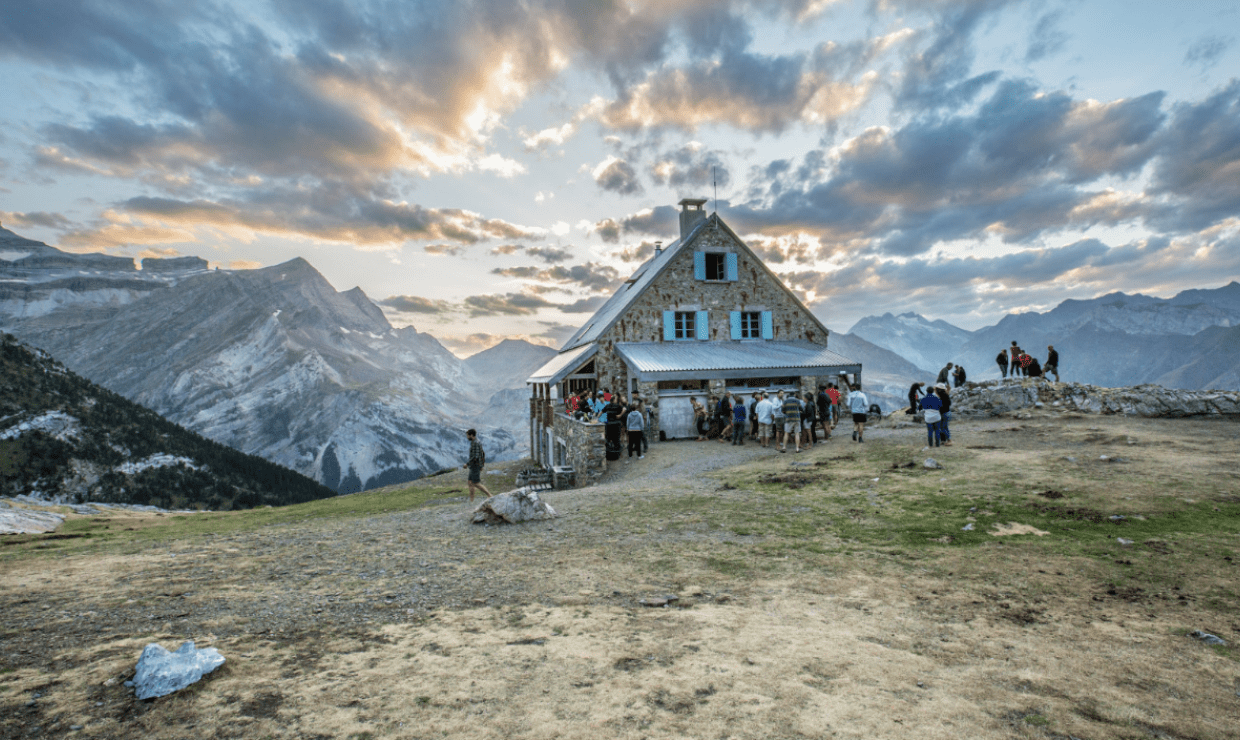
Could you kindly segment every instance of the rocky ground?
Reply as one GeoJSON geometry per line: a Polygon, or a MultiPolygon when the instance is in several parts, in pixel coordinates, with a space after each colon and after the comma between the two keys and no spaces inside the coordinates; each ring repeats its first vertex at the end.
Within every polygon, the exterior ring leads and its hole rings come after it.
{"type": "Polygon", "coordinates": [[[996,419],[956,424],[956,446],[935,451],[945,469],[925,471],[922,428],[881,423],[858,445],[844,435],[799,455],[709,442],[656,443],[645,460],[621,460],[596,487],[546,494],[562,518],[516,526],[471,526],[461,472],[421,482],[435,496],[423,507],[358,517],[347,509],[396,492],[341,497],[339,516],[159,539],[171,516],[131,512],[94,516],[92,526],[122,528],[145,537],[125,545],[61,551],[57,534],[0,538],[0,737],[575,737],[933,737],[1223,738],[1240,736],[1240,665],[1231,649],[1206,646],[1186,634],[1204,628],[1235,646],[1240,638],[1235,562],[1240,556],[1236,423],[1084,417],[1037,410],[1029,420],[996,419]],[[167,698],[140,702],[123,686],[143,645],[156,640],[173,650],[185,638],[219,648],[229,662],[201,683],[167,698]],[[1175,523],[1182,533],[1139,534],[1183,508],[1215,525],[1175,523]],[[994,537],[1010,510],[1038,534],[994,537]],[[1147,517],[1112,525],[1107,516],[1147,517]],[[1095,465],[1102,454],[1125,462],[1095,465]]]}

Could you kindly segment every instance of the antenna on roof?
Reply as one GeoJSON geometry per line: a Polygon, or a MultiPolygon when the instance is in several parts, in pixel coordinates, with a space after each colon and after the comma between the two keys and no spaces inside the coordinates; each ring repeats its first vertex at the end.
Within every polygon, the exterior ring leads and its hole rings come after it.
{"type": "Polygon", "coordinates": [[[714,205],[713,210],[715,218],[712,227],[717,231],[718,224],[717,207],[717,190],[716,167],[712,164],[712,181],[714,200],[714,205]]]}

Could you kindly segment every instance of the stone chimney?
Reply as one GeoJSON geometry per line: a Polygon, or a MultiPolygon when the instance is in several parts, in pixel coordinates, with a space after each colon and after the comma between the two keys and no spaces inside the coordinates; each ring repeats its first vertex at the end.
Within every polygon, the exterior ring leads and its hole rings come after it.
{"type": "Polygon", "coordinates": [[[681,207],[680,218],[680,236],[683,241],[695,226],[707,216],[703,208],[708,199],[703,198],[685,198],[678,203],[681,207]]]}

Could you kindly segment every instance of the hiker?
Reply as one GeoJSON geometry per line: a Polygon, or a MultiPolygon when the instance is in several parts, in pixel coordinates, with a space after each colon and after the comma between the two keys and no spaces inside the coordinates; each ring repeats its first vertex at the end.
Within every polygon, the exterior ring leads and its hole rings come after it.
{"type": "Polygon", "coordinates": [[[942,434],[941,417],[942,401],[936,393],[930,391],[921,399],[920,404],[923,411],[923,416],[927,430],[927,447],[939,447],[942,443],[942,434]]]}
{"type": "Polygon", "coordinates": [[[935,393],[941,401],[941,409],[940,432],[943,446],[952,446],[949,423],[951,419],[951,401],[948,387],[944,384],[938,384],[935,388],[935,393]]]}
{"type": "Polygon", "coordinates": [[[949,362],[939,372],[937,377],[936,384],[946,384],[953,367],[953,363],[949,362]]]}
{"type": "Polygon", "coordinates": [[[807,391],[804,395],[803,412],[803,425],[805,429],[806,442],[809,447],[813,447],[817,443],[815,427],[818,423],[817,409],[813,393],[807,391]]]}
{"type": "Polygon", "coordinates": [[[731,400],[730,394],[725,391],[722,396],[718,405],[717,411],[720,422],[721,429],[718,440],[721,444],[727,442],[731,437],[733,431],[734,423],[731,400]]]}
{"type": "Polygon", "coordinates": [[[704,406],[694,397],[690,397],[690,402],[693,409],[694,417],[694,426],[697,432],[698,436],[696,441],[706,441],[706,411],[704,406]]]}
{"type": "Polygon", "coordinates": [[[831,404],[831,425],[833,429],[838,423],[840,412],[840,394],[836,384],[832,383],[828,385],[827,393],[831,404]]]}
{"type": "Polygon", "coordinates": [[[599,418],[606,403],[603,399],[601,392],[595,391],[591,405],[592,417],[599,418]]]}
{"type": "Polygon", "coordinates": [[[783,405],[785,400],[785,394],[782,390],[777,393],[772,406],[772,423],[774,440],[776,444],[783,445],[786,443],[784,428],[785,424],[785,417],[783,409],[783,405]]]}
{"type": "Polygon", "coordinates": [[[1032,378],[1038,378],[1043,377],[1043,370],[1039,361],[1034,357],[1030,355],[1025,355],[1028,358],[1027,371],[1028,376],[1032,378]]]}
{"type": "Polygon", "coordinates": [[[1019,359],[1021,354],[1024,354],[1014,339],[1008,351],[1010,352],[1011,368],[1012,375],[1015,376],[1019,371],[1019,359]]]}
{"type": "Polygon", "coordinates": [[[854,384],[851,388],[848,398],[848,402],[854,424],[853,440],[863,444],[863,436],[869,405],[868,397],[861,390],[860,384],[854,384]]]}
{"type": "Polygon", "coordinates": [[[621,447],[621,416],[624,408],[608,393],[604,393],[604,397],[607,401],[600,416],[600,421],[604,422],[606,456],[608,460],[619,460],[621,447]]]}
{"type": "Polygon", "coordinates": [[[1001,378],[1006,378],[1008,374],[1009,363],[1008,358],[1008,354],[1006,350],[1002,350],[997,356],[996,361],[1000,368],[1001,378]]]}
{"type": "Polygon", "coordinates": [[[780,453],[786,453],[786,444],[790,435],[794,441],[796,454],[800,452],[801,422],[801,407],[795,393],[787,395],[781,406],[784,423],[784,431],[781,441],[780,453]]]}
{"type": "MultiPolygon", "coordinates": [[[[638,398],[636,401],[636,408],[642,416],[644,421],[649,420],[650,416],[643,399],[638,398]]],[[[649,448],[648,441],[648,437],[644,423],[641,435],[641,451],[643,455],[647,453],[649,448]]]]}
{"type": "Polygon", "coordinates": [[[820,384],[818,387],[818,392],[816,396],[817,416],[820,425],[824,431],[824,439],[830,439],[830,434],[831,423],[830,410],[831,405],[830,398],[826,392],[827,384],[820,384]]]}
{"type": "Polygon", "coordinates": [[[1059,357],[1058,352],[1054,349],[1053,345],[1048,345],[1048,356],[1045,364],[1043,368],[1043,373],[1044,377],[1050,374],[1054,374],[1056,383],[1061,382],[1058,371],[1059,361],[1059,357]]]}
{"type": "Polygon", "coordinates": [[[737,394],[732,408],[733,418],[733,445],[744,445],[746,431],[748,427],[748,413],[741,396],[737,394]]]}
{"type": "Polygon", "coordinates": [[[638,459],[644,459],[641,446],[641,440],[645,425],[645,421],[641,412],[637,406],[631,406],[628,411],[625,424],[628,436],[628,457],[631,459],[635,450],[638,454],[638,459]]]}
{"type": "Polygon", "coordinates": [[[953,374],[953,379],[954,387],[958,389],[966,382],[967,377],[966,372],[963,366],[957,365],[953,374]]]}
{"type": "Polygon", "coordinates": [[[924,388],[925,382],[914,382],[910,387],[908,393],[909,408],[905,411],[907,415],[915,415],[919,406],[919,396],[925,394],[924,388]]]}
{"type": "Polygon", "coordinates": [[[469,469],[468,480],[469,502],[473,503],[476,489],[482,491],[488,499],[493,495],[481,482],[481,473],[485,463],[485,453],[477,438],[477,433],[475,429],[470,429],[465,433],[470,443],[469,456],[463,469],[469,469]]]}
{"type": "Polygon", "coordinates": [[[759,426],[759,437],[761,446],[764,448],[768,447],[769,440],[771,436],[771,426],[773,422],[773,413],[772,403],[764,392],[760,397],[756,409],[759,426]]]}
{"type": "Polygon", "coordinates": [[[758,441],[759,424],[757,410],[757,404],[761,397],[761,393],[754,393],[751,398],[748,408],[749,412],[750,432],[750,440],[758,441]]]}

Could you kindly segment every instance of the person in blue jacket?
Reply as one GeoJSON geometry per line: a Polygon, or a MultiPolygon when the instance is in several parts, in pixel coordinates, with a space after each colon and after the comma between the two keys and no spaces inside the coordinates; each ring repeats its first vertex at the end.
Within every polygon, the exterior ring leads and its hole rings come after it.
{"type": "Polygon", "coordinates": [[[745,435],[748,425],[748,414],[742,398],[739,394],[735,396],[735,401],[732,408],[733,418],[733,445],[744,445],[745,435]]]}
{"type": "Polygon", "coordinates": [[[936,393],[930,391],[921,400],[921,406],[926,419],[928,447],[937,447],[941,445],[942,437],[942,423],[941,419],[942,401],[936,393]]]}

